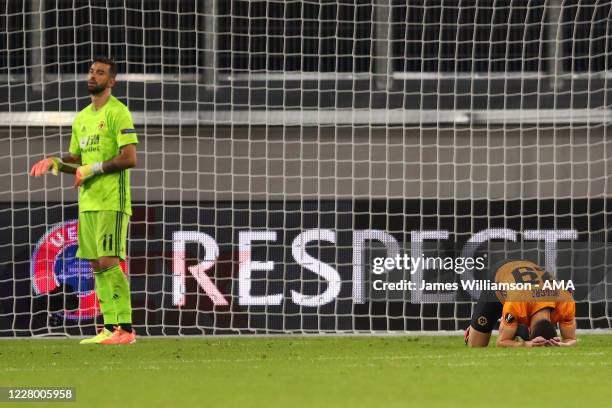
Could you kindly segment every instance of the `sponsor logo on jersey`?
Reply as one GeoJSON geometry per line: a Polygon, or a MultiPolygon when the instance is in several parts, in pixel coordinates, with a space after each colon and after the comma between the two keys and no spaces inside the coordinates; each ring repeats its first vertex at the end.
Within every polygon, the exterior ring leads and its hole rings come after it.
{"type": "Polygon", "coordinates": [[[96,134],[97,135],[90,135],[82,138],[80,142],[81,150],[83,153],[100,152],[100,135],[96,134]]]}

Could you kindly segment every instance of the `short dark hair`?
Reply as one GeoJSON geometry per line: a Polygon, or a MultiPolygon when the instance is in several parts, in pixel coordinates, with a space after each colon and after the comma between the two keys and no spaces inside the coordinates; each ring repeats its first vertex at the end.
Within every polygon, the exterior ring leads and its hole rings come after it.
{"type": "Polygon", "coordinates": [[[104,57],[97,57],[93,59],[92,64],[97,62],[109,65],[109,70],[110,76],[111,78],[115,78],[117,73],[117,67],[115,62],[113,59],[104,57]]]}
{"type": "Polygon", "coordinates": [[[544,319],[537,322],[532,330],[530,335],[530,339],[532,340],[537,337],[541,336],[547,340],[557,337],[557,332],[555,327],[551,321],[546,319],[544,319]]]}

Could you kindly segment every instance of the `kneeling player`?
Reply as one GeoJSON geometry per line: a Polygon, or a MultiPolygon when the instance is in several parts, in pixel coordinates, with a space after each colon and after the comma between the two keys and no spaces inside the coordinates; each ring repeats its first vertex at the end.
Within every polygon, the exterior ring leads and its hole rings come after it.
{"type": "Polygon", "coordinates": [[[497,347],[510,347],[567,346],[574,346],[576,342],[576,332],[575,305],[574,301],[540,302],[518,302],[508,301],[504,304],[503,317],[500,327],[500,333],[496,343],[497,347]],[[520,323],[530,326],[530,341],[520,342],[514,340],[517,328],[520,323]],[[554,326],[559,323],[560,337],[558,337],[554,326]]]}
{"type": "MultiPolygon", "coordinates": [[[[486,301],[482,300],[477,303],[472,314],[470,325],[466,330],[464,334],[465,343],[470,347],[487,347],[489,343],[492,331],[495,325],[502,315],[503,305],[502,301],[506,299],[498,294],[494,301],[486,301]]],[[[524,282],[526,278],[531,282],[535,282],[546,279],[546,273],[534,262],[527,260],[507,260],[497,263],[492,269],[495,281],[501,281],[524,282]]],[[[519,325],[515,334],[524,340],[528,340],[529,336],[528,328],[523,325],[519,325]]]]}

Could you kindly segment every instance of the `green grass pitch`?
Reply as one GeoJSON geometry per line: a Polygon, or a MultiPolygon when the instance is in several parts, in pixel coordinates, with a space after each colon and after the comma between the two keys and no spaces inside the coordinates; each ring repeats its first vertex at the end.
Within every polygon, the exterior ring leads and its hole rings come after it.
{"type": "Polygon", "coordinates": [[[610,406],[612,399],[612,335],[582,335],[576,348],[504,349],[467,349],[461,337],[388,336],[383,337],[288,337],[139,339],[138,344],[127,346],[80,346],[77,339],[0,340],[1,386],[75,386],[77,403],[64,403],[68,406],[108,407],[199,406],[479,406],[487,407],[580,406],[585,408],[610,406]]]}

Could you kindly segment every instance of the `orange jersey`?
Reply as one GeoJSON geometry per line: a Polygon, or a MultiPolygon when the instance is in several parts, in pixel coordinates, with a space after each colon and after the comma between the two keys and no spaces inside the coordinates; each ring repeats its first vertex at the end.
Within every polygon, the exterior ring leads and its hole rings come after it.
{"type": "Polygon", "coordinates": [[[517,302],[507,301],[504,305],[502,313],[503,323],[509,326],[515,326],[518,324],[529,326],[531,322],[531,317],[537,312],[545,308],[552,308],[550,317],[553,324],[558,323],[563,326],[570,325],[575,319],[575,301],[545,302],[517,302]]]}

